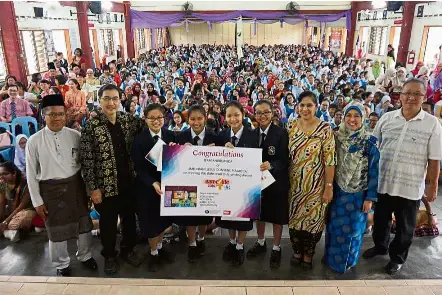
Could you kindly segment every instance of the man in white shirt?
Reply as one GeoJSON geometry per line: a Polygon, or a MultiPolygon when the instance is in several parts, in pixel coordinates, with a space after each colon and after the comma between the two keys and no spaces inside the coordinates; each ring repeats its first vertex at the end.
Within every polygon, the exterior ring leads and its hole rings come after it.
{"type": "Polygon", "coordinates": [[[390,254],[390,261],[385,269],[388,274],[395,274],[400,270],[408,255],[408,251],[411,244],[416,223],[416,217],[422,195],[431,203],[437,198],[440,163],[442,156],[442,128],[437,118],[425,112],[421,109],[427,88],[421,80],[412,78],[405,82],[400,98],[402,105],[401,109],[384,114],[376,125],[373,135],[378,138],[380,145],[379,181],[378,190],[379,195],[374,216],[374,228],[373,237],[375,246],[364,253],[363,257],[368,259],[378,255],[390,254]],[[390,244],[390,230],[392,218],[393,212],[396,220],[396,232],[395,237],[390,244]],[[424,185],[427,177],[428,183],[424,185]]]}
{"type": "Polygon", "coordinates": [[[67,240],[76,238],[78,247],[77,257],[88,269],[97,269],[97,265],[91,254],[92,230],[93,226],[88,210],[88,198],[85,185],[81,176],[79,156],[80,132],[64,127],[66,123],[66,114],[62,95],[47,95],[42,102],[43,116],[47,126],[29,138],[26,148],[26,171],[29,190],[32,202],[38,214],[44,219],[49,239],[49,250],[51,259],[57,271],[57,276],[70,276],[70,260],[67,248],[67,240]]]}

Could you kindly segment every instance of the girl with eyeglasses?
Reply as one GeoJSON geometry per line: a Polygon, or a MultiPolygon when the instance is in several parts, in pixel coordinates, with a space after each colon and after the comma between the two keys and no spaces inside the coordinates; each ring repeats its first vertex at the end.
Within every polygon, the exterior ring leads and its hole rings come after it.
{"type": "Polygon", "coordinates": [[[173,255],[163,247],[162,241],[165,230],[172,225],[171,218],[160,215],[161,187],[161,172],[157,172],[157,167],[147,160],[146,156],[149,152],[160,139],[167,144],[175,141],[175,137],[173,132],[164,128],[165,114],[164,106],[154,103],[147,106],[144,111],[144,115],[147,126],[141,133],[136,136],[133,143],[131,156],[133,160],[136,173],[135,191],[139,222],[143,235],[149,240],[150,254],[148,254],[148,267],[149,271],[154,272],[158,270],[163,263],[169,263],[173,262],[173,255]]]}

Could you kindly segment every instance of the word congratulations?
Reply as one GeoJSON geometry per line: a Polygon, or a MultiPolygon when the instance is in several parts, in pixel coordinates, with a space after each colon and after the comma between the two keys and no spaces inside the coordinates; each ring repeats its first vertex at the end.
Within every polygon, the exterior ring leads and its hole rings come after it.
{"type": "Polygon", "coordinates": [[[194,150],[193,153],[194,156],[201,156],[206,158],[217,157],[237,158],[243,158],[243,153],[235,152],[226,150],[220,151],[202,151],[194,150]]]}

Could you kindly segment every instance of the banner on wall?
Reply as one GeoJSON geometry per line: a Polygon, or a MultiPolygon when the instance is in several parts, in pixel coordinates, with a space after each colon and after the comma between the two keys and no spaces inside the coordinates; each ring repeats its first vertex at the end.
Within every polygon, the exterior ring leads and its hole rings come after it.
{"type": "Polygon", "coordinates": [[[163,194],[161,198],[161,216],[219,216],[231,218],[243,218],[258,219],[260,214],[261,192],[261,177],[260,166],[262,155],[261,149],[243,148],[236,148],[196,146],[187,146],[178,145],[174,146],[164,146],[162,154],[162,172],[161,183],[163,194]]]}
{"type": "Polygon", "coordinates": [[[342,38],[342,30],[340,29],[332,29],[331,33],[330,42],[330,47],[335,49],[339,49],[341,48],[342,38]]]}

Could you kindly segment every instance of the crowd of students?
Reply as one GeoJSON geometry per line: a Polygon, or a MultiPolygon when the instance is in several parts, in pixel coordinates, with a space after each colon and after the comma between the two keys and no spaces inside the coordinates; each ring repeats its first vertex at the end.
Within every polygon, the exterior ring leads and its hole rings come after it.
{"type": "Polygon", "coordinates": [[[424,200],[427,209],[420,233],[431,235],[438,234],[429,203],[436,198],[442,146],[440,119],[441,64],[433,72],[419,64],[410,74],[399,64],[385,69],[379,61],[359,60],[308,46],[244,46],[240,58],[235,48],[227,46],[169,46],[151,51],[125,63],[120,59],[103,66],[101,70],[86,69],[81,50],[75,50],[75,57],[70,65],[59,55],[43,78],[34,74],[27,93],[14,77],[8,77],[3,95],[7,96],[1,107],[23,96],[44,128],[30,137],[26,144],[26,158],[22,138],[17,140],[19,153],[14,164],[7,162],[0,166],[4,194],[0,193],[1,232],[12,240],[18,240],[19,230],[31,228],[36,214],[43,220],[48,234],[51,259],[60,276],[70,275],[66,239],[78,238],[78,258],[87,268],[97,268],[90,249],[92,224],[87,203],[92,199],[94,215],[98,215],[105,273],[116,273],[119,257],[137,267],[144,259],[134,250],[137,240],[137,225],[149,244],[148,265],[150,271],[156,271],[165,263],[173,263],[174,254],[162,244],[165,231],[174,223],[185,228],[189,242],[188,259],[192,264],[202,258],[206,250],[205,232],[214,218],[160,216],[161,174],[145,157],[160,137],[167,144],[262,148],[261,171],[269,170],[277,181],[262,192],[261,214],[257,224],[258,239],[252,248],[245,252],[244,243],[247,233],[253,229],[253,221],[227,221],[215,218],[216,225],[229,230],[229,241],[222,255],[223,259],[237,266],[266,252],[265,223],[273,223],[273,243],[269,265],[275,269],[281,265],[281,239],[283,226],[288,224],[293,253],[290,264],[311,269],[316,246],[325,231],[326,250],[322,261],[338,272],[345,272],[357,264],[365,231],[373,222],[370,217],[375,203],[373,236],[376,245],[364,253],[365,259],[390,251],[390,261],[385,270],[392,275],[400,270],[406,259],[415,229],[420,200],[424,200]],[[116,251],[118,219],[122,230],[120,252],[116,251]],[[388,243],[393,212],[395,219],[395,239],[388,243]]]}

